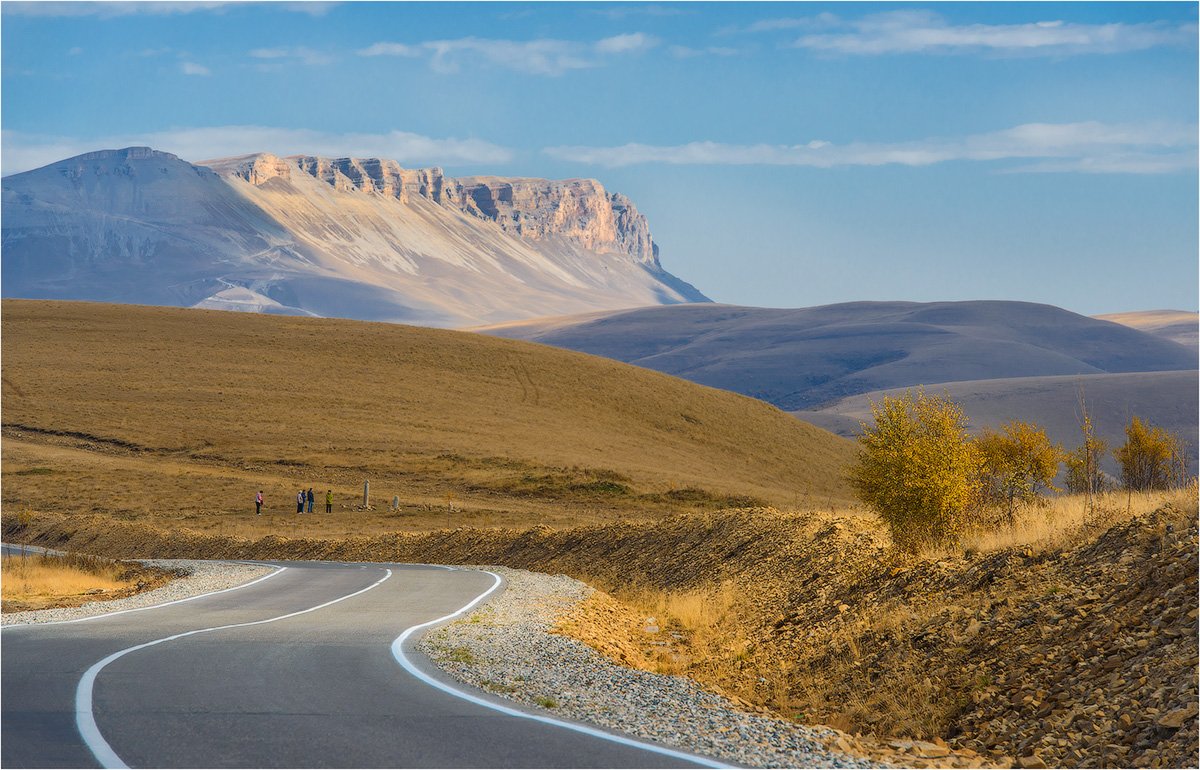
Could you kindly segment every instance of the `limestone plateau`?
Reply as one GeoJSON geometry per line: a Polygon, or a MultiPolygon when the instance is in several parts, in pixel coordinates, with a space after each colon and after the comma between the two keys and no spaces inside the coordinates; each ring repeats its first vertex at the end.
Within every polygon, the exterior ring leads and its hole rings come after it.
{"type": "Polygon", "coordinates": [[[256,154],[192,163],[147,147],[88,153],[3,179],[3,294],[7,297],[75,299],[395,321],[447,327],[649,305],[709,301],[697,289],[663,270],[646,219],[626,196],[608,192],[598,181],[484,177],[448,178],[440,168],[407,169],[392,160],[256,154]]]}

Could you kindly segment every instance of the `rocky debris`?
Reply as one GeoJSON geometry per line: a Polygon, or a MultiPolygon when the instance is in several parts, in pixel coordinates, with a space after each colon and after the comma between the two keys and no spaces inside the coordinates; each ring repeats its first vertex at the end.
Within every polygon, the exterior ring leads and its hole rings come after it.
{"type": "Polygon", "coordinates": [[[746,713],[687,678],[664,676],[619,666],[581,643],[549,632],[559,617],[591,593],[592,588],[569,578],[491,567],[507,580],[506,591],[469,616],[433,632],[420,642],[419,649],[454,677],[489,693],[543,709],[556,717],[592,723],[637,737],[748,767],[869,767],[878,765],[830,746],[837,736],[826,728],[805,726],[746,713]]]}

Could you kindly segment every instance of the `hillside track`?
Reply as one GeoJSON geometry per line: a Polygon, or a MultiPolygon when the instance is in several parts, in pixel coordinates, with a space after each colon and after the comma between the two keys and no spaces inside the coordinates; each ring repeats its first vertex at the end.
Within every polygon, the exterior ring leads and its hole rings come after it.
{"type": "Polygon", "coordinates": [[[500,703],[484,692],[471,690],[466,700],[411,647],[418,638],[406,639],[399,655],[423,677],[407,673],[391,648],[404,630],[456,613],[497,584],[491,573],[420,565],[275,562],[281,571],[240,588],[182,603],[70,623],[5,627],[1,640],[0,764],[7,767],[681,767],[714,763],[614,735],[581,732],[500,703]]]}

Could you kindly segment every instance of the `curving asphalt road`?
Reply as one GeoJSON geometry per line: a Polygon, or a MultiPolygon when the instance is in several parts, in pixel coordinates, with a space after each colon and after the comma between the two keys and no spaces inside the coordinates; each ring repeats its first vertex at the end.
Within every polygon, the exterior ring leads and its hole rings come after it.
{"type": "Polygon", "coordinates": [[[182,603],[68,623],[5,627],[0,639],[0,762],[3,767],[543,767],[676,767],[721,766],[714,762],[591,728],[562,723],[446,679],[411,646],[423,629],[406,631],[457,612],[497,585],[499,579],[490,573],[420,565],[277,562],[282,569],[256,582],[182,603]]]}

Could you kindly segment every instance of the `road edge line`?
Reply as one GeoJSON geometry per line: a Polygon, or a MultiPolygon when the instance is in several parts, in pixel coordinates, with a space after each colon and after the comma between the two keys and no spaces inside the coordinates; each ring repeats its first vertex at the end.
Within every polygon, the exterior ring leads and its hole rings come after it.
{"type": "Polygon", "coordinates": [[[477,570],[493,577],[495,581],[492,586],[457,611],[439,618],[407,628],[391,643],[391,651],[400,666],[407,672],[426,684],[456,697],[510,716],[531,720],[577,732],[619,744],[682,760],[694,762],[703,767],[724,769],[734,767],[715,760],[677,750],[659,746],[608,732],[598,728],[531,713],[485,699],[438,680],[418,668],[408,657],[403,648],[405,642],[417,631],[448,621],[469,611],[498,588],[503,579],[495,573],[485,570],[477,570]]]}
{"type": "MultiPolygon", "coordinates": [[[[268,619],[192,630],[133,646],[111,654],[92,666],[83,674],[77,687],[75,701],[76,727],[85,744],[103,768],[127,769],[128,765],[115,752],[104,738],[97,725],[92,708],[94,683],[101,670],[114,661],[132,652],[181,638],[208,632],[266,624],[313,612],[354,597],[371,590],[389,579],[394,571],[386,568],[386,574],[375,583],[351,593],[309,608],[268,619]]],[[[261,580],[279,573],[272,573],[261,580]]]]}

